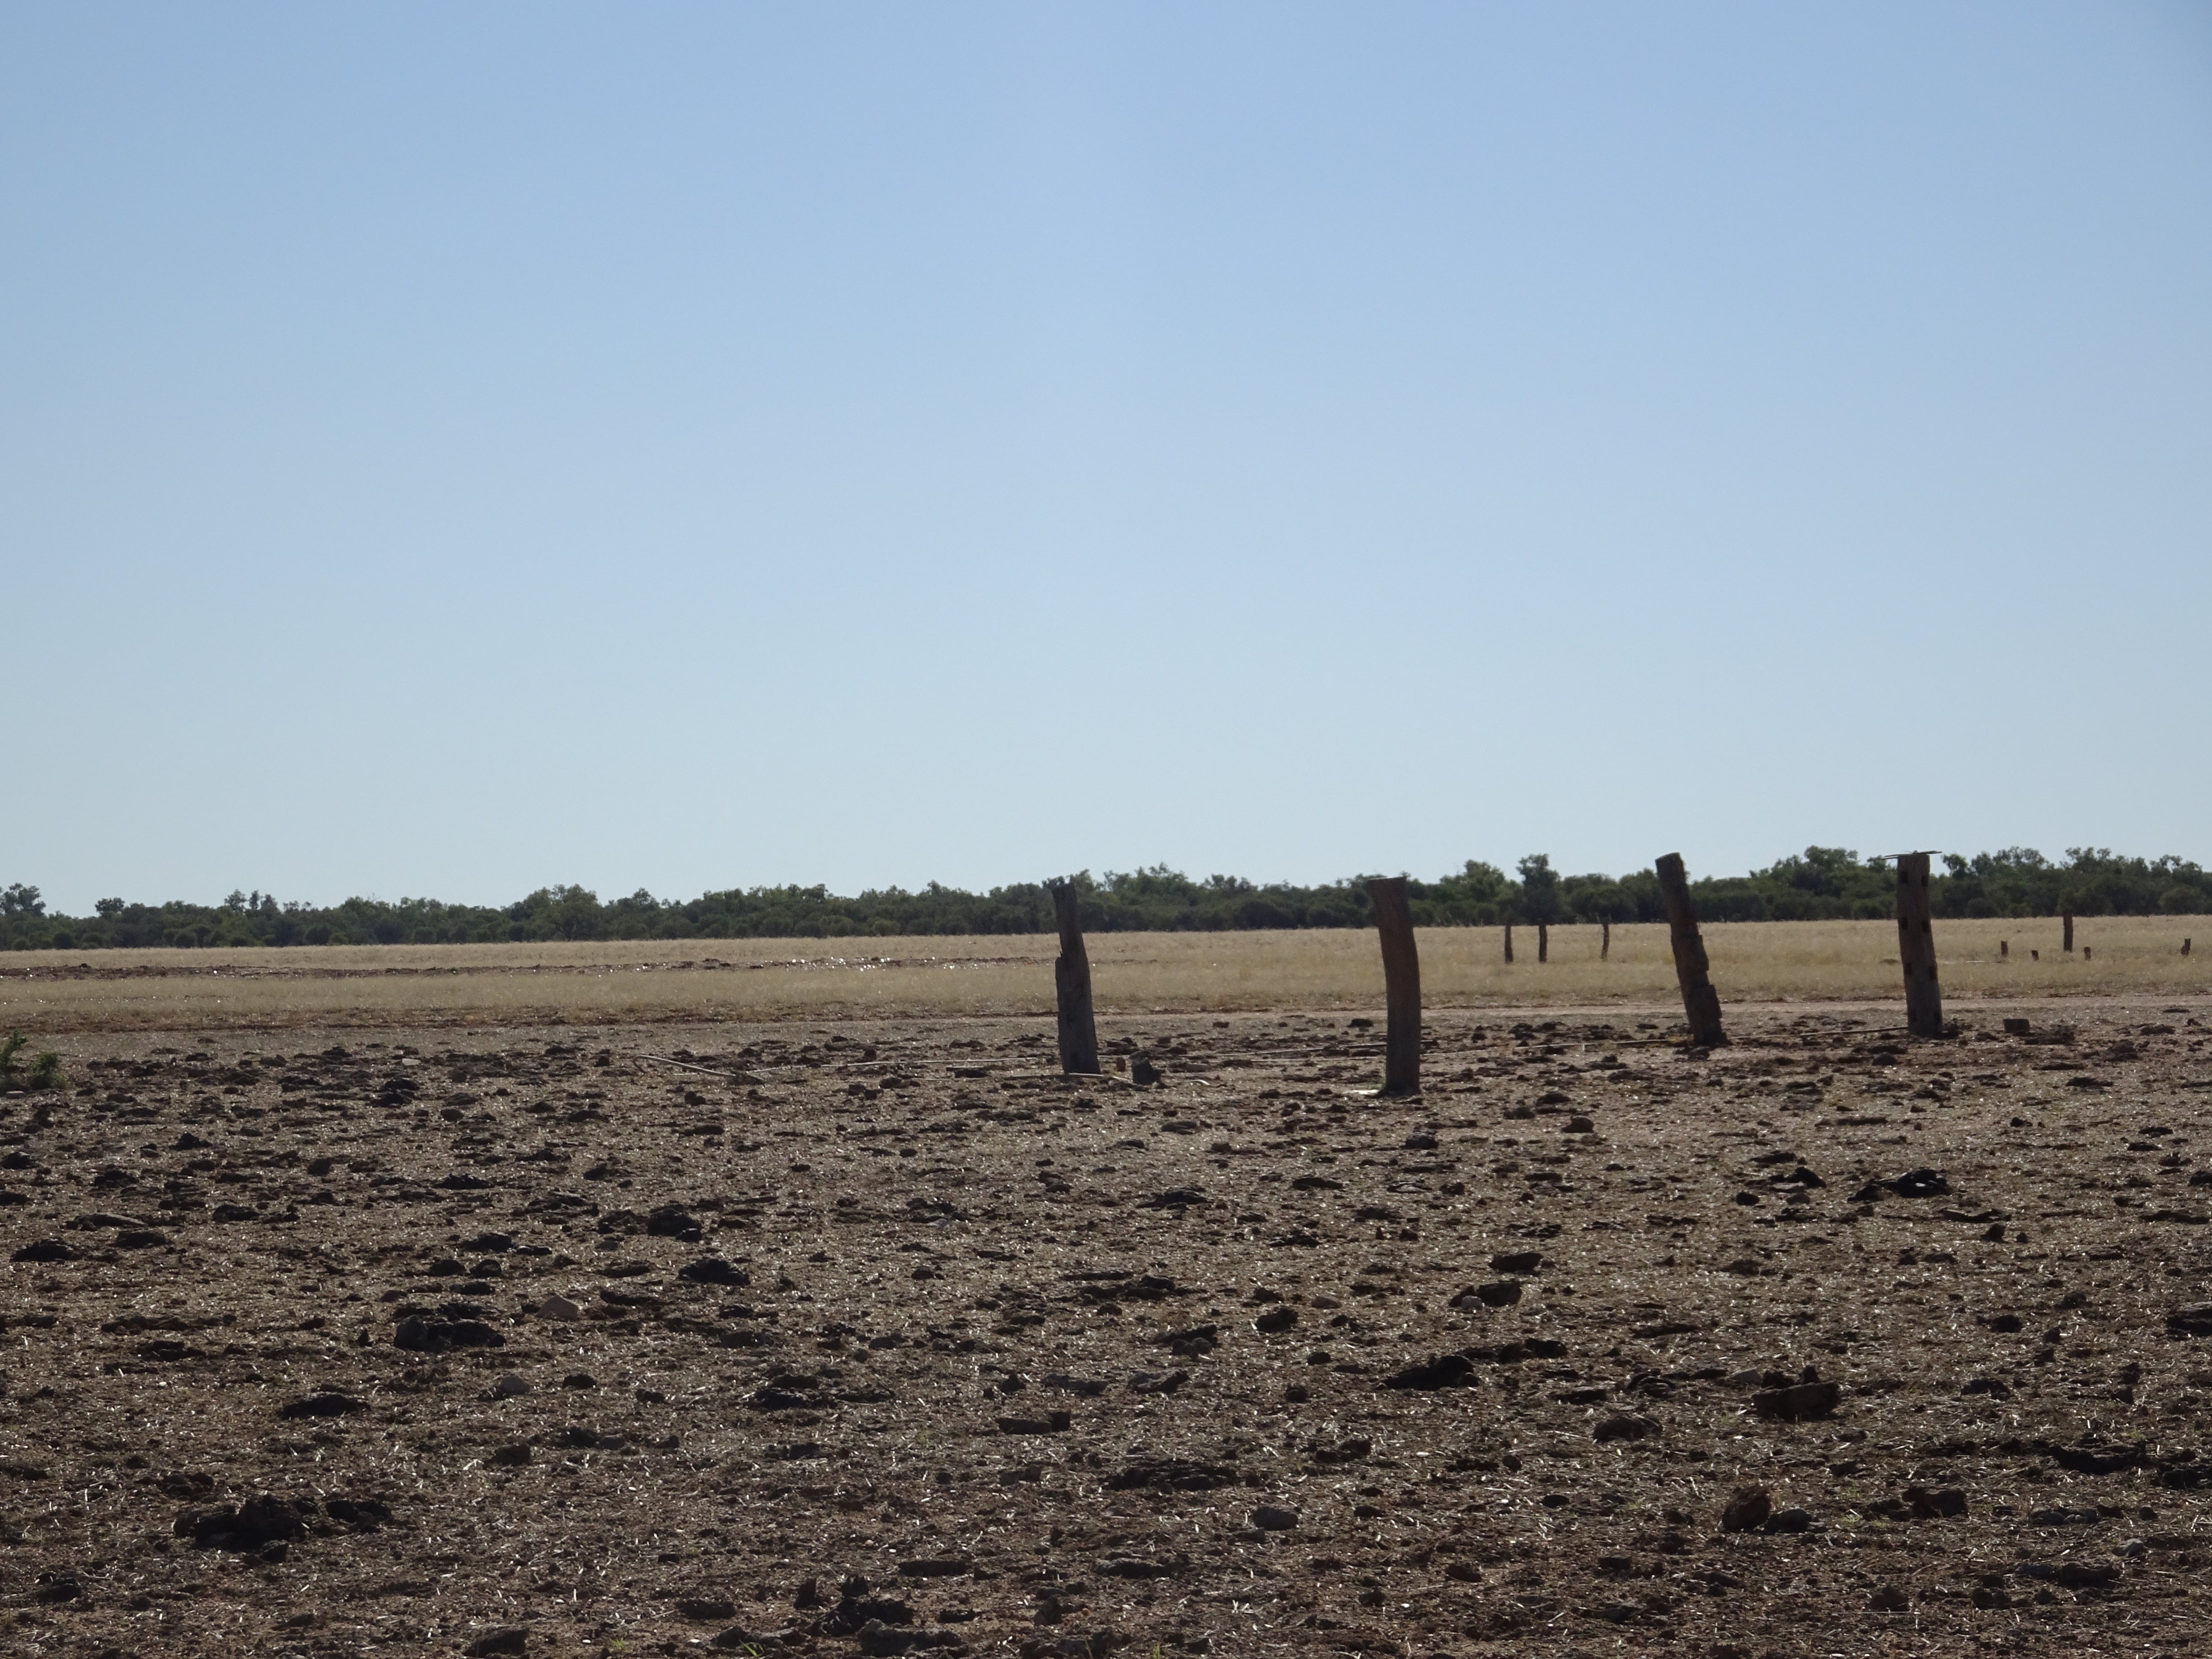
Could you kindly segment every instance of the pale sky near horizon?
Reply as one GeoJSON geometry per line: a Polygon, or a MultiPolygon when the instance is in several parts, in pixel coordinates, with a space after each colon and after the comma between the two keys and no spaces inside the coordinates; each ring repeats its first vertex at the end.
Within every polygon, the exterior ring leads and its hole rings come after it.
{"type": "Polygon", "coordinates": [[[1548,853],[1561,869],[1621,872],[1679,848],[1695,873],[1735,873],[1817,842],[1873,852],[2090,845],[2212,860],[2206,646],[2212,555],[2212,7],[2183,3],[1743,5],[40,5],[0,3],[0,550],[7,743],[0,873],[78,913],[101,895],[214,901],[235,886],[322,902],[358,893],[501,902],[550,882],[673,896],[772,882],[970,886],[1151,864],[1302,882],[1548,853]]]}

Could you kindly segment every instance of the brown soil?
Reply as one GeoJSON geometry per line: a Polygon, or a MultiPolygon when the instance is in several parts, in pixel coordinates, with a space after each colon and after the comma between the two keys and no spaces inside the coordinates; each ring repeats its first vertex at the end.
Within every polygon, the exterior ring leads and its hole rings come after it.
{"type": "Polygon", "coordinates": [[[2212,1068],[2197,1008],[2069,1004],[1976,1012],[1954,1042],[1905,1042],[1891,1010],[1731,1010],[1736,1047],[1685,1057],[1656,1014],[1438,1016],[1420,1099],[1372,1100],[1380,1035],[1333,1016],[1115,1021],[1109,1051],[1142,1048],[1165,1075],[1154,1089],[1060,1080],[1037,1022],[949,1021],[674,1029],[87,1038],[68,1094],[0,1102],[0,1235],[9,1273],[0,1406],[0,1623],[11,1652],[127,1655],[576,1654],[1013,1651],[1037,1659],[1294,1650],[1392,1655],[2201,1652],[2212,1537],[2212,1317],[2176,1314],[2205,1300],[2212,1068]],[[2069,1042],[2002,1035],[2001,1012],[2075,1025],[2069,1042]]]}

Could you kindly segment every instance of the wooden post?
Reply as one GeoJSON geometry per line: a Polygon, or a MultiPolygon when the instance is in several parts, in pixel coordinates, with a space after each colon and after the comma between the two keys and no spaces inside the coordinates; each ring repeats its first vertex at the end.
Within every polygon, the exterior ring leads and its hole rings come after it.
{"type": "Polygon", "coordinates": [[[2062,912],[2063,927],[2063,951],[2070,954],[2075,948],[2074,939],[2074,917],[2070,911],[2062,912]]]}
{"type": "Polygon", "coordinates": [[[1601,921],[1601,960],[1605,962],[1609,957],[1610,938],[1610,921],[1601,921]]]}
{"type": "Polygon", "coordinates": [[[1053,892],[1061,949],[1055,963],[1059,1050],[1064,1073],[1097,1075],[1100,1069],[1093,1010],[1091,973],[1079,921],[1078,890],[1072,884],[1054,884],[1053,892]]]}
{"type": "Polygon", "coordinates": [[[1908,1030],[1912,1036],[1934,1038],[1942,1036],[1942,1015],[1936,950],[1933,940],[1929,889],[1929,854],[1901,854],[1897,860],[1897,920],[1900,958],[1905,986],[1908,1030]]]}
{"type": "Polygon", "coordinates": [[[1504,923],[1504,962],[1510,965],[1514,961],[1514,956],[1512,935],[1512,923],[1504,923]]]}
{"type": "Polygon", "coordinates": [[[2191,941],[2190,938],[2185,936],[2180,954],[2185,957],[2191,955],[2191,941]]]}
{"type": "Polygon", "coordinates": [[[1684,864],[1680,854],[1669,854],[1657,860],[1656,868],[1668,921],[1671,943],[1692,1044],[1707,1048],[1724,1046],[1729,1042],[1723,1030],[1717,994],[1710,981],[1710,966],[1690,893],[1684,864]]]}
{"type": "Polygon", "coordinates": [[[1416,942],[1407,896],[1406,877],[1370,879],[1368,889],[1378,929],[1387,992],[1386,1065],[1382,1095],[1395,1097],[1419,1093],[1423,1012],[1416,942]]]}
{"type": "Polygon", "coordinates": [[[1537,925],[1538,944],[1538,961],[1540,964],[1548,963],[1548,925],[1540,921],[1537,925]]]}

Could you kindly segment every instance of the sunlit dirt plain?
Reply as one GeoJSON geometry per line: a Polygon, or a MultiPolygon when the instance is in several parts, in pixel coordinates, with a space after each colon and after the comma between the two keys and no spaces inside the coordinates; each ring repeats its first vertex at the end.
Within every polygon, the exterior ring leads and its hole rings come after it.
{"type": "Polygon", "coordinates": [[[539,947],[7,959],[0,1020],[64,1054],[68,1089],[1,1099],[0,1628],[9,1652],[93,1655],[1011,1653],[1031,1659],[1288,1652],[1430,1655],[2192,1654],[2205,1650],[2212,1559],[2211,994],[2178,947],[2197,919],[2078,923],[2094,960],[2056,960],[2056,923],[1938,925],[1955,1036],[1908,1042],[1878,925],[1707,930],[1735,1044],[1686,1054],[1656,931],[1555,929],[1550,964],[1498,963],[1495,933],[1422,934],[1431,1012],[1420,1097],[1378,1101],[1380,978],[1365,935],[1094,939],[1106,1079],[1057,1076],[1044,940],[539,947]]]}

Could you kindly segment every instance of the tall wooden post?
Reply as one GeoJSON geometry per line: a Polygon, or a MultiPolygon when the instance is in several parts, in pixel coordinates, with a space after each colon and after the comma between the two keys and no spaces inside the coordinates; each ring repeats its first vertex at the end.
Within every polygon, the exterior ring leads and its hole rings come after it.
{"type": "Polygon", "coordinates": [[[2070,910],[2063,913],[2063,951],[2070,954],[2075,948],[2074,939],[2074,918],[2070,910]]]}
{"type": "Polygon", "coordinates": [[[1609,958],[1610,939],[1610,921],[1601,921],[1601,960],[1604,961],[1609,958]]]}
{"type": "Polygon", "coordinates": [[[1538,963],[1546,964],[1548,960],[1548,925],[1540,921],[1537,926],[1538,945],[1538,963]]]}
{"type": "Polygon", "coordinates": [[[1100,1071],[1089,962],[1079,923],[1079,893],[1073,884],[1054,884],[1053,892],[1061,951],[1055,963],[1059,1052],[1065,1073],[1092,1075],[1100,1071]]]}
{"type": "Polygon", "coordinates": [[[1915,1036],[1940,1037],[1942,1034],[1942,1016],[1936,950],[1933,940],[1929,889],[1929,854],[1901,854],[1897,860],[1897,921],[1900,956],[1905,987],[1908,1030],[1915,1036]]]}
{"type": "Polygon", "coordinates": [[[1367,885],[1378,929],[1387,992],[1386,1063],[1383,1096],[1403,1096],[1419,1093],[1422,1012],[1418,954],[1407,896],[1407,878],[1370,879],[1367,885]]]}
{"type": "Polygon", "coordinates": [[[1512,923],[1504,923],[1504,953],[1503,959],[1505,963],[1511,964],[1514,961],[1514,956],[1512,935],[1512,923]]]}
{"type": "Polygon", "coordinates": [[[1689,890],[1684,862],[1679,854],[1669,854],[1656,860],[1656,869],[1668,921],[1672,948],[1692,1043],[1705,1048],[1723,1046],[1729,1042],[1722,1028],[1719,1000],[1710,978],[1710,965],[1689,890]]]}

